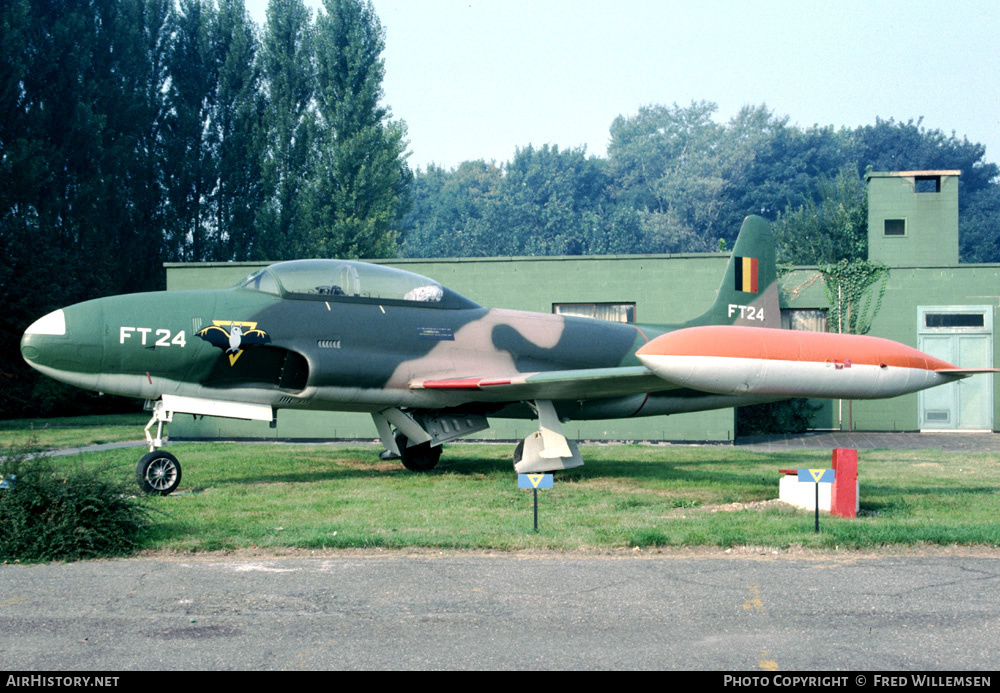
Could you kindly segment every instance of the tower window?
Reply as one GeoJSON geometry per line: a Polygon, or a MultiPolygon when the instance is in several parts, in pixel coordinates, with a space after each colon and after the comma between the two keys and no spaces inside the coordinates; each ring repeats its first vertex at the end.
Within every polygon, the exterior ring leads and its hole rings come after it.
{"type": "Polygon", "coordinates": [[[902,236],[906,235],[906,219],[884,219],[884,236],[902,236]]]}

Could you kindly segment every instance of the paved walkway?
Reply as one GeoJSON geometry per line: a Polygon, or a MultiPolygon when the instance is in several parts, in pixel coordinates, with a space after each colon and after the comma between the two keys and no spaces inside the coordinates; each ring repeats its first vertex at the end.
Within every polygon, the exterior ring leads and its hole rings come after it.
{"type": "Polygon", "coordinates": [[[80,447],[58,449],[49,451],[48,454],[54,457],[76,455],[83,453],[96,452],[128,448],[149,447],[145,440],[140,441],[131,441],[112,443],[97,444],[80,447]]]}
{"type": "Polygon", "coordinates": [[[928,433],[906,432],[897,433],[875,432],[837,432],[815,432],[792,435],[765,435],[740,437],[736,442],[736,447],[763,452],[779,452],[799,450],[844,448],[859,449],[889,449],[893,450],[930,449],[963,453],[1000,453],[1000,433],[928,433]]]}
{"type": "MultiPolygon", "coordinates": [[[[1000,453],[1000,433],[989,433],[845,432],[813,432],[802,434],[742,436],[734,444],[741,449],[764,452],[785,452],[789,451],[843,448],[863,450],[880,449],[901,450],[932,449],[960,453],[1000,453]]],[[[55,456],[73,455],[88,452],[134,447],[147,447],[146,441],[131,441],[57,450],[50,453],[55,456]]],[[[340,442],[317,440],[307,442],[313,444],[340,442]]],[[[254,441],[268,444],[281,441],[254,441]]]]}

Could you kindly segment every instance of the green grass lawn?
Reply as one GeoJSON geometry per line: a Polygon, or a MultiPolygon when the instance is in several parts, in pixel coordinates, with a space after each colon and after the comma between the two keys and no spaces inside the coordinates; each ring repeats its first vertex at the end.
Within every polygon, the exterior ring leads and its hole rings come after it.
{"type": "Polygon", "coordinates": [[[23,446],[32,442],[45,449],[54,449],[144,439],[143,428],[151,417],[147,414],[110,415],[39,419],[0,420],[0,449],[6,449],[13,445],[23,446]]]}
{"type": "MultiPolygon", "coordinates": [[[[458,444],[447,446],[437,469],[424,475],[408,472],[396,461],[379,461],[377,445],[285,445],[250,443],[177,443],[166,448],[180,459],[184,472],[180,490],[171,496],[150,498],[155,524],[143,543],[146,549],[190,552],[263,548],[427,548],[485,550],[601,550],[671,547],[867,548],[929,544],[1000,545],[1000,456],[991,454],[958,455],[936,451],[859,451],[861,513],[857,519],[845,520],[821,514],[821,533],[813,532],[813,514],[776,502],[780,468],[829,467],[830,452],[756,453],[729,446],[581,445],[585,467],[556,474],[555,489],[539,491],[539,533],[532,531],[532,492],[517,489],[508,444],[458,444]]],[[[82,455],[84,463],[111,463],[115,473],[131,477],[143,448],[82,455]]],[[[89,428],[79,428],[73,446],[92,440],[89,428]]],[[[123,427],[136,439],[135,422],[123,427]]]]}
{"type": "MultiPolygon", "coordinates": [[[[229,444],[180,444],[169,446],[185,468],[180,490],[173,496],[153,499],[153,507],[161,512],[146,545],[151,549],[202,551],[271,547],[327,548],[368,547],[506,550],[531,549],[596,550],[676,546],[872,548],[885,545],[946,544],[1000,545],[1000,465],[995,455],[952,456],[933,451],[860,453],[861,513],[854,521],[822,515],[820,534],[814,533],[813,514],[776,502],[780,468],[829,466],[829,453],[762,454],[729,447],[583,446],[585,467],[556,475],[555,489],[539,492],[539,533],[532,532],[532,492],[517,489],[507,445],[454,445],[446,450],[437,470],[415,475],[394,462],[378,461],[376,446],[229,444]]],[[[129,474],[139,451],[112,453],[129,474]]]]}

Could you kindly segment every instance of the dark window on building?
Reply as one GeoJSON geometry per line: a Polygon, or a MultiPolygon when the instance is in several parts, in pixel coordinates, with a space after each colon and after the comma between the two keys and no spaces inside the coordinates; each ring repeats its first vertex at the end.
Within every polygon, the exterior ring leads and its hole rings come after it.
{"type": "Polygon", "coordinates": [[[919,176],[915,178],[915,193],[940,193],[940,176],[919,176]]]}
{"type": "Polygon", "coordinates": [[[569,315],[594,318],[625,323],[635,323],[636,303],[565,303],[563,304],[553,304],[553,313],[563,315],[569,315]]]}
{"type": "Polygon", "coordinates": [[[906,219],[884,219],[884,236],[904,236],[906,232],[906,219]]]}
{"type": "Polygon", "coordinates": [[[925,313],[925,327],[930,328],[983,328],[985,325],[985,315],[982,313],[925,313]]]}
{"type": "Polygon", "coordinates": [[[803,331],[828,332],[827,311],[822,309],[782,309],[781,314],[782,328],[803,331]]]}

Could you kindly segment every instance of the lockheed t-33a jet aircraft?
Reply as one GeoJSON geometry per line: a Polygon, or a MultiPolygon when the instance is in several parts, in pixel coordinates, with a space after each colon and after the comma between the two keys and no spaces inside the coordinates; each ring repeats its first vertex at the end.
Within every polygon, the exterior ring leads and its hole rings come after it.
{"type": "Polygon", "coordinates": [[[23,335],[20,351],[29,364],[46,375],[81,388],[147,400],[153,414],[145,432],[151,450],[138,464],[137,479],[144,492],[166,494],[178,487],[182,470],[175,456],[161,450],[163,427],[178,413],[275,422],[278,409],[369,412],[384,446],[410,470],[430,470],[438,463],[442,443],[488,428],[490,417],[537,418],[539,430],[518,443],[513,457],[518,473],[561,470],[584,464],[575,444],[564,437],[561,423],[574,419],[608,419],[699,411],[799,397],[864,399],[893,397],[953,381],[972,373],[898,343],[874,337],[781,330],[773,239],[763,218],[746,218],[712,309],[680,325],[641,325],[483,307],[428,278],[384,266],[352,261],[321,259],[280,262],[252,274],[232,289],[159,292],[99,298],[55,311],[34,322],[23,335]]]}

